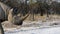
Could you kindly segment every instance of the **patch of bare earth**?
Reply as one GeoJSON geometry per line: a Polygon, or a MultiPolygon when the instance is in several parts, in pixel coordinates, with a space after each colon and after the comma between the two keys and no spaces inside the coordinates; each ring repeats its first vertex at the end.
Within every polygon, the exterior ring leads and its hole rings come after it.
{"type": "MultiPolygon", "coordinates": [[[[17,28],[18,27],[18,25],[15,25],[9,22],[9,21],[6,21],[2,23],[2,24],[4,28],[17,28]]],[[[19,27],[20,27],[20,26],[19,27]]]]}

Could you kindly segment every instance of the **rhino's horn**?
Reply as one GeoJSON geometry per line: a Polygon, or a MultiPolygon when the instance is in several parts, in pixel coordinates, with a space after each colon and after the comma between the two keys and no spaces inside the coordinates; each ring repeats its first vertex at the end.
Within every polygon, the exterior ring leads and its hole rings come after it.
{"type": "Polygon", "coordinates": [[[21,20],[24,21],[29,15],[29,13],[23,17],[21,17],[21,20]]]}

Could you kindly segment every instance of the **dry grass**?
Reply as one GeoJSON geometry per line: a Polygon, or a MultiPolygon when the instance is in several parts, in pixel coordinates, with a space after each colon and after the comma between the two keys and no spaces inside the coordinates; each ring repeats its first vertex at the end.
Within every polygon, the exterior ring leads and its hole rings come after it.
{"type": "MultiPolygon", "coordinates": [[[[39,15],[41,14],[36,14],[38,15],[34,15],[34,20],[36,21],[45,19],[46,17],[46,15],[42,16],[39,15]]],[[[33,16],[30,14],[29,16],[25,21],[29,20],[30,22],[33,18],[33,16]]]]}
{"type": "MultiPolygon", "coordinates": [[[[46,16],[46,13],[44,16],[40,16],[40,14],[38,14],[34,16],[34,20],[37,21],[42,21],[43,22],[55,20],[60,20],[60,15],[49,15],[49,17],[46,16]]],[[[27,22],[28,21],[32,21],[32,15],[30,15],[25,21],[27,22]]]]}

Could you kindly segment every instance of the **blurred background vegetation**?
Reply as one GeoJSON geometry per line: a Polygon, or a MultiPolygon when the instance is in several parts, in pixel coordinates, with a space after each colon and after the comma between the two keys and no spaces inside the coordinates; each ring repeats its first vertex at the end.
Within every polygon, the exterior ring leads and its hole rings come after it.
{"type": "Polygon", "coordinates": [[[32,15],[34,21],[34,15],[39,14],[41,15],[39,16],[42,16],[46,14],[48,18],[51,13],[52,15],[55,14],[60,15],[60,2],[55,1],[51,0],[0,0],[0,1],[4,3],[12,8],[14,8],[14,12],[13,10],[14,14],[15,15],[19,13],[24,16],[25,15],[30,11],[31,16],[32,15]]]}

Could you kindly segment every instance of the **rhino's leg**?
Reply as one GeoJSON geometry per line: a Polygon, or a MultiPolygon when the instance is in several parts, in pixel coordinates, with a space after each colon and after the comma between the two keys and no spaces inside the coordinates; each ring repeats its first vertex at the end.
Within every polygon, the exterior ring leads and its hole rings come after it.
{"type": "Polygon", "coordinates": [[[1,22],[3,20],[0,20],[0,34],[4,34],[4,32],[1,22]]]}

